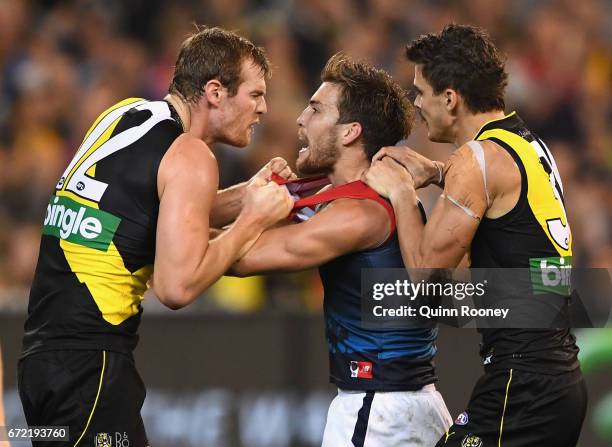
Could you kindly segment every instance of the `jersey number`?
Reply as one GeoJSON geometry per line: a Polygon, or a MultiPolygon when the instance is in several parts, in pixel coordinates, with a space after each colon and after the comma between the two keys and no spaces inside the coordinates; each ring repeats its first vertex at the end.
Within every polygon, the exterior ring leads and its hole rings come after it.
{"type": "Polygon", "coordinates": [[[161,121],[170,118],[170,111],[164,102],[151,102],[140,100],[111,110],[104,115],[88,134],[74,157],[64,172],[56,186],[56,190],[69,191],[80,197],[98,203],[106,191],[108,184],[96,179],[87,172],[99,162],[114,153],[131,145],[143,136],[155,125],[161,121]],[[112,132],[124,113],[133,108],[140,110],[150,110],[152,113],[151,117],[141,124],[127,129],[120,133],[111,137],[112,132]]]}

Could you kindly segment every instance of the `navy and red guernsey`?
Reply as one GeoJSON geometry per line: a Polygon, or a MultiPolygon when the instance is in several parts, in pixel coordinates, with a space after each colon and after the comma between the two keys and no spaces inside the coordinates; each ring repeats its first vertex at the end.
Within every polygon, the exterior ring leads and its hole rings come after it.
{"type": "MultiPolygon", "coordinates": [[[[345,390],[403,391],[414,391],[436,381],[433,359],[436,349],[437,328],[411,329],[371,328],[361,324],[361,270],[367,268],[404,268],[399,243],[395,229],[395,215],[390,203],[361,181],[352,182],[304,197],[308,193],[329,184],[329,179],[322,177],[287,181],[278,177],[272,177],[277,183],[286,185],[290,193],[297,199],[293,211],[294,219],[304,221],[316,213],[318,205],[328,203],[341,198],[376,201],[387,209],[391,223],[391,235],[381,246],[371,249],[347,254],[318,267],[324,289],[324,312],[330,363],[330,381],[345,390]]],[[[425,221],[425,213],[421,206],[422,217],[425,221]]]]}

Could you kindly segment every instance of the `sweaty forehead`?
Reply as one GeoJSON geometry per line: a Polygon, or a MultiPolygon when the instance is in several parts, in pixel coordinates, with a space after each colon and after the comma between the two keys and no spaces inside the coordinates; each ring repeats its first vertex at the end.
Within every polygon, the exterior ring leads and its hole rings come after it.
{"type": "Polygon", "coordinates": [[[265,92],[266,84],[265,79],[265,75],[261,67],[256,64],[250,59],[243,61],[241,69],[241,76],[242,84],[250,89],[259,89],[265,92]]]}
{"type": "Polygon", "coordinates": [[[341,89],[341,87],[337,84],[329,82],[323,82],[311,98],[311,102],[316,102],[326,107],[337,108],[337,105],[341,89]]]}

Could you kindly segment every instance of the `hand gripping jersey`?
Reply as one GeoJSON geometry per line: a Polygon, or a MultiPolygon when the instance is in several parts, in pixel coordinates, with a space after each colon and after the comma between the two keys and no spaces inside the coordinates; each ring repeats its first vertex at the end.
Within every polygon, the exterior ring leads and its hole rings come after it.
{"type": "MultiPolygon", "coordinates": [[[[514,208],[502,217],[495,219],[483,218],[473,239],[470,255],[472,268],[520,268],[527,269],[544,265],[571,266],[572,248],[572,237],[565,209],[562,184],[554,159],[545,144],[525,126],[524,122],[514,112],[501,119],[486,123],[476,136],[475,141],[489,140],[496,143],[510,154],[518,166],[521,176],[521,192],[517,203],[514,208]]],[[[483,343],[481,354],[488,365],[547,371],[573,370],[578,366],[577,351],[574,338],[568,329],[533,330],[525,329],[488,329],[482,331],[483,343]]],[[[555,297],[561,301],[568,298],[555,297]]]]}
{"type": "Polygon", "coordinates": [[[157,186],[157,172],[162,158],[175,139],[183,132],[180,120],[171,105],[164,101],[153,102],[137,98],[130,98],[115,105],[99,116],[85,136],[84,140],[58,182],[48,204],[44,219],[38,264],[31,290],[25,331],[23,356],[36,352],[63,349],[99,349],[130,353],[137,344],[137,331],[142,310],[141,303],[154,264],[157,216],[159,205],[157,186]]]}
{"type": "Polygon", "coordinates": [[[388,212],[392,227],[391,235],[381,246],[371,249],[342,256],[318,267],[324,289],[324,312],[330,363],[330,381],[344,390],[413,391],[436,381],[433,360],[436,350],[437,328],[425,329],[375,329],[361,327],[361,268],[404,268],[395,227],[395,215],[389,203],[363,182],[358,181],[325,190],[307,197],[301,196],[330,182],[324,177],[297,180],[289,182],[274,176],[276,183],[284,184],[297,200],[294,207],[294,219],[306,220],[316,212],[316,206],[342,198],[373,200],[383,205],[388,212]]]}

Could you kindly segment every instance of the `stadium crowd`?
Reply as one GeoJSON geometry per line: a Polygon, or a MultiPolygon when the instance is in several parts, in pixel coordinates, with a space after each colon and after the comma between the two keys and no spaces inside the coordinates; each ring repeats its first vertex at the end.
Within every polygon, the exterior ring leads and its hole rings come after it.
{"type": "MultiPolygon", "coordinates": [[[[165,94],[178,46],[195,22],[234,29],[265,48],[274,68],[267,95],[268,111],[247,152],[227,147],[214,147],[220,166],[222,188],[246,179],[275,155],[294,162],[298,147],[295,120],[319,82],[318,75],[328,57],[340,49],[387,69],[406,87],[412,84],[412,69],[403,56],[403,45],[420,34],[440,30],[447,22],[472,23],[487,28],[506,55],[510,77],[506,111],[517,110],[525,120],[549,145],[561,172],[575,247],[574,266],[609,268],[612,264],[612,197],[609,193],[612,177],[612,4],[604,0],[448,0],[291,0],[133,0],[129,2],[118,0],[0,0],[0,305],[14,306],[16,296],[24,307],[38,252],[40,228],[49,194],[91,122],[107,107],[126,97],[162,98],[165,94]]],[[[246,311],[266,307],[318,310],[322,296],[315,273],[289,276],[245,279],[224,278],[195,308],[221,308],[246,311]]],[[[428,141],[424,128],[419,124],[407,142],[430,158],[445,160],[453,148],[428,141]]],[[[420,195],[428,209],[440,191],[430,187],[420,195]]]]}

